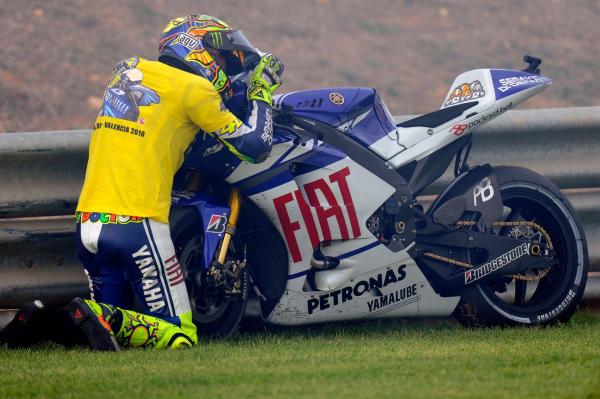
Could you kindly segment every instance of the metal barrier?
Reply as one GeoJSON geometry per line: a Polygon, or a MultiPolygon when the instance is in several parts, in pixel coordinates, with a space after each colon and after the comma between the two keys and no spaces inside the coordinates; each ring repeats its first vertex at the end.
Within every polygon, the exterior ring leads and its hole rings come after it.
{"type": "MultiPolygon", "coordinates": [[[[89,130],[0,134],[0,274],[0,309],[12,308],[35,297],[51,302],[60,303],[87,292],[87,281],[76,258],[73,243],[74,226],[71,216],[74,210],[84,177],[90,134],[89,130]]],[[[565,191],[583,222],[587,237],[592,271],[600,271],[600,107],[512,111],[476,130],[470,164],[517,165],[532,169],[551,179],[565,191]]],[[[437,192],[453,178],[449,170],[426,194],[437,192]]],[[[409,117],[397,117],[403,121],[409,117]]]]}

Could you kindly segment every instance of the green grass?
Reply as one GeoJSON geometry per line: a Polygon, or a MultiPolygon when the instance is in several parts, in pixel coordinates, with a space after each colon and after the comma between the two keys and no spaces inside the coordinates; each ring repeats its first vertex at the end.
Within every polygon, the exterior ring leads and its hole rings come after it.
{"type": "Polygon", "coordinates": [[[270,332],[246,333],[224,342],[209,342],[193,350],[172,351],[132,350],[116,353],[94,353],[87,350],[68,350],[54,346],[19,351],[0,349],[0,398],[31,397],[112,397],[135,398],[171,397],[204,398],[235,397],[268,398],[273,397],[344,398],[446,398],[461,397],[484,398],[600,398],[600,314],[581,310],[569,324],[548,328],[466,329],[449,320],[415,320],[335,325],[270,332]]]}

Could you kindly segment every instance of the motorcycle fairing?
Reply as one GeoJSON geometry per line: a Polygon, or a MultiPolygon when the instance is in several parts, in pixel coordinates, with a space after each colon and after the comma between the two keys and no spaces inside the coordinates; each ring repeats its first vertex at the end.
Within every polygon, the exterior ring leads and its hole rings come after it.
{"type": "Polygon", "coordinates": [[[252,171],[254,165],[247,165],[251,175],[240,179],[241,176],[232,175],[226,180],[235,186],[246,195],[251,195],[262,192],[281,185],[293,180],[297,176],[317,169],[330,170],[330,165],[347,157],[344,153],[339,150],[320,141],[311,139],[306,142],[304,146],[296,145],[292,141],[273,146],[272,155],[261,167],[254,167],[255,171],[252,171]]]}
{"type": "Polygon", "coordinates": [[[221,202],[207,193],[202,192],[174,191],[172,194],[172,208],[188,207],[192,207],[196,209],[202,222],[202,228],[204,239],[203,255],[198,266],[201,269],[208,269],[213,261],[215,253],[224,234],[230,212],[228,205],[221,202]]]}
{"type": "MultiPolygon", "coordinates": [[[[304,198],[303,186],[312,174],[328,182],[331,174],[348,165],[352,175],[358,166],[370,173],[351,184],[360,187],[370,180],[388,184],[386,191],[364,190],[365,205],[358,215],[362,230],[366,218],[392,194],[399,202],[402,197],[413,198],[409,184],[412,174],[400,175],[395,169],[423,159],[468,135],[477,127],[499,115],[543,89],[548,83],[527,86],[523,84],[506,90],[506,96],[497,99],[496,82],[489,70],[474,70],[458,76],[449,94],[447,108],[467,102],[476,103],[457,107],[464,110],[451,119],[442,118],[439,126],[401,126],[393,130],[370,130],[363,135],[359,134],[361,126],[372,126],[375,117],[384,125],[386,120],[378,115],[375,93],[372,89],[325,89],[274,96],[275,108],[285,111],[284,106],[293,109],[285,124],[290,136],[276,128],[276,136],[282,135],[286,138],[274,146],[273,159],[257,165],[240,164],[225,180],[238,187],[269,218],[282,238],[286,233],[274,205],[275,199],[285,196],[285,209],[289,210],[287,227],[294,224],[292,233],[300,249],[301,261],[293,262],[288,244],[288,280],[284,294],[264,317],[273,324],[298,324],[388,316],[447,315],[453,311],[460,298],[453,296],[443,297],[436,293],[412,256],[419,262],[419,257],[410,251],[418,244],[407,238],[407,246],[394,251],[384,245],[379,244],[366,234],[346,241],[338,239],[321,248],[326,256],[341,258],[339,269],[320,271],[311,270],[310,262],[314,247],[303,223],[301,211],[295,202],[297,194],[304,198]],[[373,314],[375,300],[387,309],[392,294],[401,290],[405,293],[409,286],[414,293],[415,301],[385,314],[373,314]],[[327,158],[320,149],[339,149],[341,159],[327,158]],[[469,89],[478,92],[475,99],[464,87],[450,99],[457,86],[469,82],[469,89]],[[311,273],[320,291],[311,291],[306,279],[311,273]],[[383,287],[386,276],[391,271],[395,277],[389,276],[387,285],[383,287]],[[459,124],[467,125],[463,130],[452,129],[459,124]],[[354,299],[348,299],[348,289],[352,289],[354,299]],[[400,266],[404,266],[405,276],[401,278],[400,266]],[[382,287],[377,286],[381,273],[382,287]],[[377,282],[371,288],[371,279],[377,282]],[[354,294],[357,284],[361,285],[354,294]],[[344,302],[343,291],[347,293],[344,302]]],[[[447,200],[468,196],[470,186],[461,190],[455,186],[456,195],[447,194],[447,200]]],[[[449,221],[457,216],[449,212],[445,217],[449,221]]],[[[309,212],[314,218],[316,207],[310,207],[309,212]]],[[[446,266],[447,270],[457,273],[454,268],[446,266]]],[[[405,220],[410,219],[408,210],[405,220]]]]}
{"type": "Polygon", "coordinates": [[[324,290],[308,292],[287,289],[273,309],[266,317],[265,321],[279,325],[297,325],[335,321],[352,320],[371,318],[431,316],[449,316],[458,304],[460,297],[441,297],[436,294],[423,274],[406,252],[392,253],[385,246],[379,245],[359,255],[353,255],[357,261],[367,266],[367,271],[347,280],[343,284],[324,290]],[[365,263],[365,259],[375,259],[382,260],[375,266],[373,262],[365,263]]]}
{"type": "Polygon", "coordinates": [[[547,77],[521,71],[498,69],[491,69],[490,72],[494,87],[496,101],[506,97],[528,89],[540,86],[544,87],[552,83],[551,79],[547,77]]]}
{"type": "MultiPolygon", "coordinates": [[[[276,228],[284,239],[288,252],[289,276],[296,276],[288,280],[288,288],[295,290],[301,289],[315,248],[322,241],[348,240],[347,252],[351,252],[376,239],[366,228],[365,224],[370,215],[381,205],[379,196],[364,195],[368,192],[376,192],[387,199],[395,190],[388,184],[347,157],[331,164],[326,168],[316,168],[294,176],[288,168],[292,180],[248,196],[250,200],[260,207],[276,228]]],[[[351,273],[363,273],[365,269],[357,268],[351,273]]]]}
{"type": "MultiPolygon", "coordinates": [[[[427,123],[420,123],[424,126],[400,124],[398,128],[398,143],[401,147],[395,155],[389,159],[389,163],[398,168],[411,162],[420,160],[439,150],[454,141],[472,132],[477,128],[503,114],[534,95],[545,89],[551,82],[549,78],[521,71],[503,70],[477,69],[460,74],[454,81],[442,105],[441,109],[446,109],[463,106],[462,112],[455,114],[453,118],[445,119],[436,127],[425,126],[427,123]],[[507,89],[503,88],[502,82],[512,82],[507,89]],[[475,106],[466,106],[476,102],[475,106]]],[[[376,152],[379,147],[391,146],[389,137],[384,137],[369,147],[376,152]]]]}
{"type": "MultiPolygon", "coordinates": [[[[275,108],[281,108],[288,107],[294,114],[322,122],[335,128],[367,147],[384,137],[388,136],[391,140],[396,141],[395,123],[387,107],[377,92],[371,88],[329,88],[290,93],[277,98],[275,102],[275,108]]],[[[386,159],[391,155],[398,153],[396,149],[386,146],[374,150],[377,154],[386,159]]]]}
{"type": "Polygon", "coordinates": [[[375,91],[370,88],[326,88],[288,93],[284,95],[274,97],[274,108],[278,109],[286,107],[291,107],[295,115],[302,116],[312,119],[318,120],[331,126],[337,127],[343,124],[372,107],[375,91]]]}

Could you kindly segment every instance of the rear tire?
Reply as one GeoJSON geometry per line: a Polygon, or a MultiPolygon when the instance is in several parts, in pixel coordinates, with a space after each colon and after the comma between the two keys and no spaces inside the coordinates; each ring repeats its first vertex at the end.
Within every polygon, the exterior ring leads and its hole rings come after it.
{"type": "Polygon", "coordinates": [[[509,217],[519,217],[523,220],[533,221],[542,226],[551,238],[559,264],[552,267],[547,275],[536,283],[519,280],[506,276],[468,288],[461,294],[461,300],[454,313],[460,322],[469,326],[494,326],[541,325],[568,321],[573,314],[583,294],[587,278],[588,266],[587,246],[583,228],[571,204],[557,186],[547,179],[530,170],[517,167],[495,167],[494,169],[505,209],[510,208],[509,217]],[[507,293],[501,293],[498,287],[506,283],[507,293]],[[513,286],[514,298],[510,299],[510,286],[513,286]],[[499,286],[500,279],[504,279],[499,286]]]}

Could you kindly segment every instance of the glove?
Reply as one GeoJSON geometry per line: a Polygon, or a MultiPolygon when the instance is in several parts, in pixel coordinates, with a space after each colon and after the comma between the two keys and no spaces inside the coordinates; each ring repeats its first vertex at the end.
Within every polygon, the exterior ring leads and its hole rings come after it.
{"type": "Polygon", "coordinates": [[[250,74],[248,85],[248,92],[247,94],[248,100],[253,100],[266,102],[267,104],[272,105],[272,93],[281,86],[282,82],[281,76],[284,68],[282,63],[274,56],[270,54],[262,56],[259,63],[250,74]]]}

